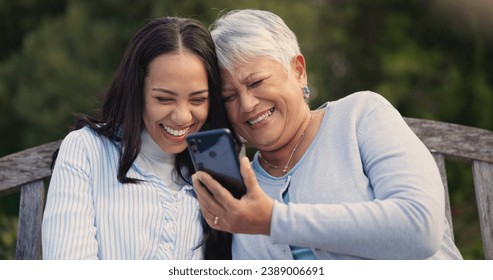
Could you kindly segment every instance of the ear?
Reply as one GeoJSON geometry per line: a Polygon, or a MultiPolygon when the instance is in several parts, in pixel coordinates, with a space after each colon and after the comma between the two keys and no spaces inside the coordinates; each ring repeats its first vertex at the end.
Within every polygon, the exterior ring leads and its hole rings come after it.
{"type": "Polygon", "coordinates": [[[307,84],[306,66],[304,57],[302,54],[298,54],[293,58],[292,65],[292,69],[294,72],[294,74],[298,81],[301,85],[301,87],[306,86],[307,84]]]}

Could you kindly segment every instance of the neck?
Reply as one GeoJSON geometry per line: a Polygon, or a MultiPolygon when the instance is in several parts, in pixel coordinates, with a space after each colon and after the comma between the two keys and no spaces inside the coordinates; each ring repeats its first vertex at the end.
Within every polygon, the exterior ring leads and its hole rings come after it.
{"type": "Polygon", "coordinates": [[[313,117],[310,112],[308,122],[300,127],[298,131],[302,131],[294,134],[296,135],[290,140],[288,145],[276,151],[272,152],[260,152],[259,156],[261,164],[271,175],[282,175],[287,173],[296,163],[302,156],[309,145],[310,139],[306,140],[305,138],[309,138],[310,130],[313,121],[313,117]]]}

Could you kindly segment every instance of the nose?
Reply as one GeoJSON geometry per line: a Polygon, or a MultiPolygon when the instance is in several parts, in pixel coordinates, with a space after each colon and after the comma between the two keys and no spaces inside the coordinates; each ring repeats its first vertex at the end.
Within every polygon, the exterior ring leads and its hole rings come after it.
{"type": "Polygon", "coordinates": [[[247,91],[246,91],[239,95],[240,103],[240,111],[243,112],[249,112],[253,111],[256,106],[258,105],[259,101],[255,95],[247,91]]]}
{"type": "Polygon", "coordinates": [[[178,125],[182,125],[190,123],[192,120],[192,113],[187,105],[177,104],[175,108],[172,113],[171,117],[172,121],[178,125]]]}

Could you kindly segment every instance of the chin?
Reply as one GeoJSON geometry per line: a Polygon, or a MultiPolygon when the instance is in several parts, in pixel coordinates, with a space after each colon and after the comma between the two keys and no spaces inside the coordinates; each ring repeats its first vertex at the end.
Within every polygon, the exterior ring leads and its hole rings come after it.
{"type": "Polygon", "coordinates": [[[161,151],[162,149],[165,153],[172,154],[178,154],[186,150],[187,147],[186,144],[182,144],[184,145],[166,145],[166,147],[161,147],[161,151]]]}

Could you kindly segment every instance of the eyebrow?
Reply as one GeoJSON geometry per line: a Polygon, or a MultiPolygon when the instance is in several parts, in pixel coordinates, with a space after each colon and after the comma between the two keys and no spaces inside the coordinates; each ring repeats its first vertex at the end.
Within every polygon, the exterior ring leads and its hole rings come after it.
{"type": "Polygon", "coordinates": [[[246,83],[247,80],[253,76],[257,74],[262,73],[262,72],[260,69],[259,71],[253,72],[248,75],[239,81],[243,82],[241,83],[246,83]]]}
{"type": "MultiPolygon", "coordinates": [[[[167,89],[161,88],[152,88],[152,91],[157,91],[162,93],[166,93],[174,96],[178,96],[178,93],[175,92],[167,89]]],[[[200,94],[205,93],[209,91],[208,89],[204,89],[196,91],[190,93],[191,96],[200,94]]]]}
{"type": "MultiPolygon", "coordinates": [[[[259,71],[253,72],[249,74],[245,77],[244,78],[240,78],[239,80],[241,84],[245,84],[247,83],[246,81],[251,77],[257,74],[262,73],[262,72],[260,69],[259,71]]],[[[229,91],[235,90],[234,89],[234,87],[228,87],[228,85],[223,85],[223,86],[222,92],[229,91]]]]}

